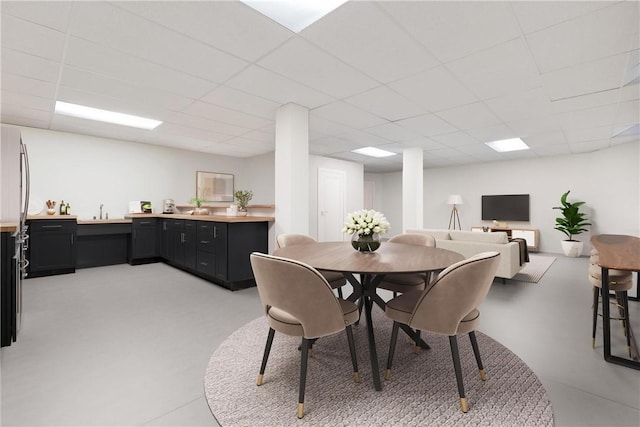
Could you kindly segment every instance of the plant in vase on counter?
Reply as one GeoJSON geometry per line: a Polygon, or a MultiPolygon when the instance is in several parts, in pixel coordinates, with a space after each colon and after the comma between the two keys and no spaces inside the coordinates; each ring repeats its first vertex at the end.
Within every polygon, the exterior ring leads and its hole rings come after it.
{"type": "Polygon", "coordinates": [[[390,225],[385,216],[381,213],[374,210],[368,210],[364,209],[348,214],[342,231],[352,236],[352,246],[357,250],[363,252],[371,252],[377,250],[380,245],[380,239],[379,235],[385,233],[390,230],[390,225]]]}
{"type": "Polygon", "coordinates": [[[247,207],[249,202],[253,196],[253,192],[250,190],[237,190],[234,192],[234,196],[237,201],[238,205],[238,216],[247,216],[247,207]]]}
{"type": "Polygon", "coordinates": [[[191,213],[194,215],[208,215],[209,213],[208,209],[204,208],[201,207],[205,200],[202,198],[197,196],[190,199],[189,203],[194,204],[196,205],[196,209],[191,213]]]}

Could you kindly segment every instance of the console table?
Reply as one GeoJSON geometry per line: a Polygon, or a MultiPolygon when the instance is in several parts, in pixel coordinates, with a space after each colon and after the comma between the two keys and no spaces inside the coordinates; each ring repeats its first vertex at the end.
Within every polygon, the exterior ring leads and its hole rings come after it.
{"type": "Polygon", "coordinates": [[[506,232],[509,238],[521,238],[526,240],[528,249],[531,251],[538,251],[540,238],[539,235],[539,229],[532,228],[512,227],[508,227],[490,226],[486,227],[476,226],[471,228],[472,231],[481,232],[488,228],[489,232],[506,232]]]}

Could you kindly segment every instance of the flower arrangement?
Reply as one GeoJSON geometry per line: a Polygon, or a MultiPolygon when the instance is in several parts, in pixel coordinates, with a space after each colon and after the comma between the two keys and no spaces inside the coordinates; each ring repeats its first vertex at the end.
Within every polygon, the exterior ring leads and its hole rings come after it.
{"type": "Polygon", "coordinates": [[[390,225],[385,216],[381,213],[374,210],[369,210],[363,209],[348,214],[342,230],[350,235],[367,236],[374,234],[381,234],[386,232],[390,229],[390,225]]]}

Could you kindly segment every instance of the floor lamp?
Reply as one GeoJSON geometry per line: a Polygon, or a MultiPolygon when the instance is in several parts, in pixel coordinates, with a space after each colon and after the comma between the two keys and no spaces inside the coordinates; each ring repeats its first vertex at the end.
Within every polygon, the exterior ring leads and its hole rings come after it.
{"type": "Polygon", "coordinates": [[[449,229],[452,229],[452,223],[453,225],[453,230],[457,229],[456,228],[456,221],[457,223],[457,228],[461,231],[461,226],[457,206],[463,204],[462,197],[459,195],[450,195],[447,200],[447,204],[452,205],[452,208],[449,221],[449,229]]]}

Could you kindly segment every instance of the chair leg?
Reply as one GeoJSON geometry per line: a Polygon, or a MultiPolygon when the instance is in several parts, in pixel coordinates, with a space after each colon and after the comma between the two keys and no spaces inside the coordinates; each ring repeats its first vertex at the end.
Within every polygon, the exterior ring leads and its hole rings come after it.
{"type": "Polygon", "coordinates": [[[257,381],[258,386],[262,385],[263,381],[263,377],[266,367],[267,362],[270,352],[273,341],[275,330],[269,327],[269,329],[267,340],[264,351],[263,358],[259,374],[257,381]]]}
{"type": "Polygon", "coordinates": [[[421,349],[420,345],[421,335],[421,331],[418,329],[415,330],[416,336],[415,340],[414,353],[416,354],[420,353],[421,349]]]}
{"type": "Polygon", "coordinates": [[[337,288],[339,298],[343,299],[343,296],[342,287],[338,287],[340,288],[337,288]]]}
{"type": "Polygon", "coordinates": [[[470,331],[469,336],[474,354],[477,364],[479,371],[480,379],[485,382],[486,378],[486,372],[483,366],[477,341],[475,331],[470,331]]]}
{"type": "Polygon", "coordinates": [[[464,391],[464,386],[462,377],[462,373],[456,336],[454,335],[449,337],[450,346],[453,360],[457,383],[460,399],[461,410],[466,413],[468,409],[467,403],[464,391]]]}
{"type": "Polygon", "coordinates": [[[393,324],[392,333],[391,337],[389,350],[387,362],[387,368],[385,374],[385,380],[389,380],[391,377],[391,372],[392,362],[394,355],[397,339],[400,324],[394,321],[393,324]]]}
{"type": "Polygon", "coordinates": [[[308,356],[308,351],[310,343],[306,338],[302,338],[301,349],[300,381],[299,386],[299,394],[297,412],[297,416],[300,420],[304,415],[304,399],[306,383],[307,368],[308,356]]]}
{"type": "Polygon", "coordinates": [[[358,383],[362,380],[361,379],[358,368],[355,347],[355,343],[352,329],[351,325],[346,326],[346,330],[349,348],[351,356],[354,374],[354,381],[358,383]]]}
{"type": "Polygon", "coordinates": [[[600,292],[600,288],[595,286],[593,288],[593,304],[592,335],[592,348],[595,348],[596,336],[597,320],[598,312],[598,308],[600,292]]]}

